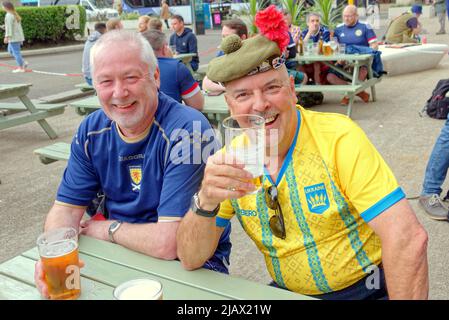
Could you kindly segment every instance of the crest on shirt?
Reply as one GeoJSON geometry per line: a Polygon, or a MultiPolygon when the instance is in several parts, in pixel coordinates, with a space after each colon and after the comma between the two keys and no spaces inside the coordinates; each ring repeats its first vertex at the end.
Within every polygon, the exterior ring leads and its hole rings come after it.
{"type": "Polygon", "coordinates": [[[321,183],[305,187],[304,190],[308,206],[310,212],[321,214],[329,208],[329,200],[326,189],[324,183],[321,183]]]}
{"type": "Polygon", "coordinates": [[[362,30],[358,29],[355,31],[355,35],[359,37],[362,36],[363,33],[362,30]]]}
{"type": "Polygon", "coordinates": [[[141,166],[129,166],[129,170],[132,183],[131,182],[132,187],[132,191],[139,192],[142,178],[142,170],[141,166]]]}

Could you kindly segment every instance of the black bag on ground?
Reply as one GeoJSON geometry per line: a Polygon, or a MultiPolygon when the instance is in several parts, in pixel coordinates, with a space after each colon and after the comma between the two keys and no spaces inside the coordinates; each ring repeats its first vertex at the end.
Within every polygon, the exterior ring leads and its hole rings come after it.
{"type": "MultiPolygon", "coordinates": [[[[306,108],[312,107],[316,105],[320,105],[323,103],[324,97],[323,93],[321,92],[300,92],[296,94],[297,98],[297,103],[303,107],[306,108]]],[[[315,85],[315,83],[310,77],[307,84],[308,85],[315,85]]]]}
{"type": "Polygon", "coordinates": [[[447,119],[449,111],[449,97],[446,97],[446,94],[449,90],[449,79],[441,79],[437,84],[435,88],[432,93],[432,96],[428,99],[424,108],[429,117],[440,119],[447,119]]]}

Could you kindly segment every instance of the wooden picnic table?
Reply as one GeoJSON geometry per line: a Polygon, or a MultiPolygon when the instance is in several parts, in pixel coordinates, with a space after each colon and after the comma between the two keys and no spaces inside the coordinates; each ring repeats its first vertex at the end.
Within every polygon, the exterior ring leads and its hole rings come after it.
{"type": "Polygon", "coordinates": [[[336,54],[328,56],[315,54],[307,55],[301,55],[297,54],[295,60],[303,64],[307,64],[315,62],[321,62],[328,66],[340,74],[343,75],[349,79],[351,83],[347,85],[300,85],[295,87],[296,92],[334,92],[341,93],[349,97],[349,101],[347,115],[349,117],[351,116],[353,100],[356,94],[368,88],[371,88],[371,97],[374,102],[376,99],[375,84],[379,82],[382,79],[374,77],[372,69],[373,56],[369,54],[336,54]],[[347,61],[353,68],[352,74],[347,72],[341,68],[334,65],[334,61],[347,61]],[[361,81],[358,79],[359,75],[359,68],[362,66],[368,66],[368,76],[365,81],[361,81]]]}
{"type": "MultiPolygon", "coordinates": [[[[217,96],[209,96],[205,95],[205,104],[202,111],[201,111],[208,119],[213,125],[217,125],[219,127],[221,122],[225,117],[229,116],[229,110],[224,98],[224,94],[217,96]]],[[[85,98],[69,103],[69,106],[75,108],[76,113],[83,116],[91,113],[101,108],[98,96],[90,96],[92,97],[85,98]]]]}
{"type": "MultiPolygon", "coordinates": [[[[202,112],[208,119],[210,123],[218,128],[223,139],[224,135],[222,124],[223,120],[229,115],[229,111],[223,95],[217,96],[205,96],[205,105],[202,112]]],[[[39,156],[40,160],[43,164],[47,164],[62,160],[63,161],[68,161],[70,154],[70,144],[63,142],[59,142],[54,144],[39,148],[33,151],[35,154],[39,156]]],[[[84,116],[89,114],[101,108],[101,106],[97,96],[92,96],[90,97],[75,101],[69,104],[69,106],[74,107],[77,114],[84,116]]]]}
{"type": "MultiPolygon", "coordinates": [[[[153,258],[125,248],[119,245],[84,236],[81,235],[79,243],[80,257],[85,263],[85,267],[81,269],[81,300],[109,300],[114,299],[112,293],[115,287],[128,280],[144,278],[155,278],[163,284],[163,297],[167,300],[188,300],[192,299],[205,300],[236,300],[259,299],[282,300],[309,300],[313,298],[244,279],[204,269],[189,271],[184,270],[179,261],[169,261],[153,258]]],[[[41,299],[39,294],[34,284],[34,273],[35,263],[40,258],[36,247],[0,264],[0,299],[28,299],[32,300],[41,299]]]]}
{"type": "Polygon", "coordinates": [[[195,72],[192,68],[190,63],[193,57],[194,57],[198,54],[192,53],[185,53],[181,54],[177,54],[172,57],[183,62],[189,70],[193,76],[195,73],[195,72]]]}
{"type": "Polygon", "coordinates": [[[58,115],[63,113],[65,109],[66,104],[46,104],[36,103],[30,100],[27,95],[32,84],[0,84],[0,99],[18,98],[21,103],[11,102],[0,103],[0,130],[5,129],[35,121],[39,124],[51,139],[54,139],[58,136],[45,119],[52,116],[58,115]]]}

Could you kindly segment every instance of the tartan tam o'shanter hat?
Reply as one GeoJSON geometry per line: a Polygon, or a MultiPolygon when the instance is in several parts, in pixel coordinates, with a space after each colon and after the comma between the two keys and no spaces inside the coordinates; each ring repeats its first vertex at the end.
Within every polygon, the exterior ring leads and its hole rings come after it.
{"type": "Polygon", "coordinates": [[[277,10],[275,6],[272,5],[256,14],[255,23],[261,33],[245,40],[241,40],[238,35],[232,35],[225,37],[222,41],[221,48],[225,55],[213,59],[208,65],[207,76],[210,80],[215,82],[224,83],[247,76],[252,75],[272,69],[277,69],[285,63],[285,51],[289,42],[288,27],[281,12],[277,10]]]}

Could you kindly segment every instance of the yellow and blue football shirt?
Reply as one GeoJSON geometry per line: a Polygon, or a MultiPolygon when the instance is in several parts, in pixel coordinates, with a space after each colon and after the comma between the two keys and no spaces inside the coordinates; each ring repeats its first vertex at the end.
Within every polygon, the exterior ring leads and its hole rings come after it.
{"type": "MultiPolygon", "coordinates": [[[[304,294],[315,295],[344,289],[366,276],[367,268],[372,265],[379,265],[381,261],[381,241],[367,223],[397,202],[405,197],[390,169],[365,134],[352,120],[342,115],[309,111],[298,106],[298,122],[296,135],[275,183],[278,189],[279,199],[285,222],[287,237],[283,240],[273,235],[269,226],[269,219],[275,212],[266,206],[264,191],[237,199],[227,200],[222,203],[217,219],[217,226],[226,226],[231,218],[236,215],[244,229],[264,255],[267,268],[272,278],[279,286],[304,294]]],[[[263,191],[274,183],[268,174],[264,176],[263,191]]]]}

